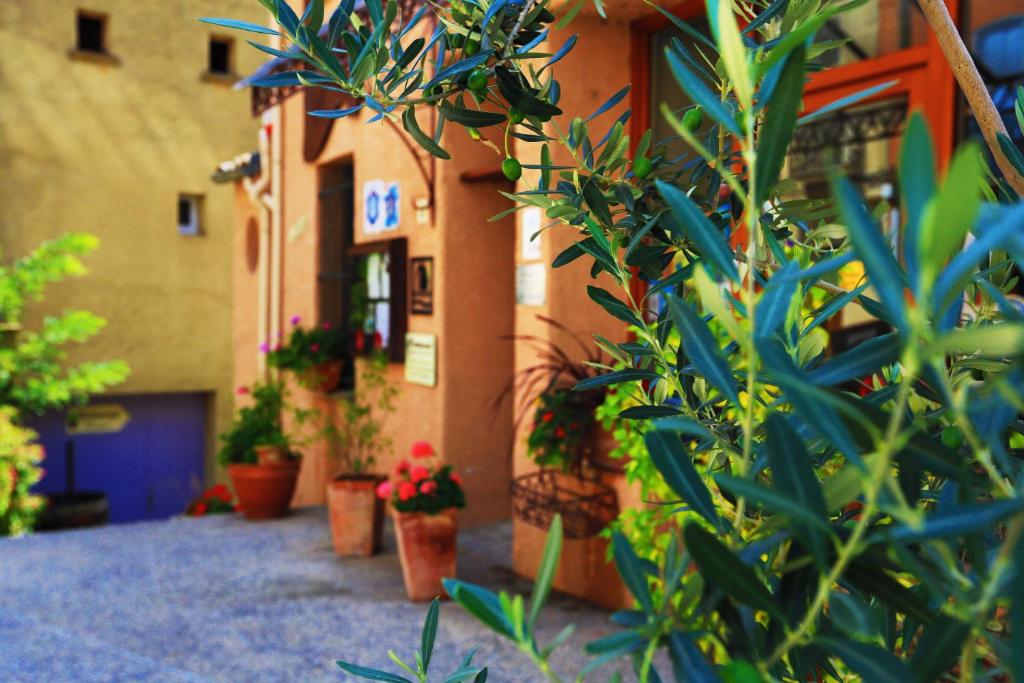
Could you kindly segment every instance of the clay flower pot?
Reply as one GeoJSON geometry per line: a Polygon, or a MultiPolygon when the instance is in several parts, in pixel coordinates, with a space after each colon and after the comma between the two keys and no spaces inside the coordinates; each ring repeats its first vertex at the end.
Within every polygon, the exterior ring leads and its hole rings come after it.
{"type": "Polygon", "coordinates": [[[381,546],[385,501],[376,496],[376,487],[384,480],[385,476],[368,474],[339,477],[327,484],[327,496],[329,519],[334,549],[339,556],[369,556],[377,552],[381,546]]]}
{"type": "Polygon", "coordinates": [[[299,460],[289,460],[282,462],[267,464],[230,464],[227,469],[246,520],[272,519],[284,516],[287,512],[295,487],[300,465],[299,460]]]}
{"type": "Polygon", "coordinates": [[[410,601],[427,601],[439,596],[446,597],[441,582],[443,578],[454,578],[456,574],[456,546],[457,526],[455,509],[451,508],[433,516],[423,513],[405,513],[393,511],[399,553],[407,595],[410,601]]]}
{"type": "Polygon", "coordinates": [[[303,385],[314,391],[325,393],[329,393],[335,390],[339,385],[344,362],[340,359],[335,359],[312,367],[305,371],[302,376],[302,381],[303,385]]]}

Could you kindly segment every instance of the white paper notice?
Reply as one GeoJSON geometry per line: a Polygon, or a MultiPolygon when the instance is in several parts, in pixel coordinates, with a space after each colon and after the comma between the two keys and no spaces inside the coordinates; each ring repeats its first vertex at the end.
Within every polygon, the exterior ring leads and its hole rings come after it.
{"type": "Polygon", "coordinates": [[[528,207],[521,212],[521,234],[520,238],[522,261],[533,261],[542,259],[541,238],[540,231],[542,224],[542,213],[540,207],[528,207]]]}

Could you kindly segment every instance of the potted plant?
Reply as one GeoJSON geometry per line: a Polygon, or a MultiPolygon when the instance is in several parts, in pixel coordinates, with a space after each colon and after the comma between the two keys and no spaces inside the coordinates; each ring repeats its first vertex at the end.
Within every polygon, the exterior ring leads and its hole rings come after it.
{"type": "Polygon", "coordinates": [[[271,348],[265,345],[261,348],[268,355],[268,364],[273,367],[294,373],[301,384],[309,389],[329,394],[338,388],[346,372],[351,373],[352,357],[348,350],[347,340],[343,332],[333,327],[327,322],[315,327],[305,328],[300,325],[302,319],[296,315],[291,318],[292,330],[286,342],[271,348]]]}
{"type": "Polygon", "coordinates": [[[238,390],[240,394],[252,396],[253,403],[241,409],[231,427],[221,438],[223,445],[219,453],[220,462],[226,465],[243,513],[250,520],[278,518],[286,513],[294,491],[300,463],[298,455],[290,450],[288,439],[282,428],[281,414],[284,407],[284,390],[281,381],[269,381],[238,390]]]}
{"type": "Polygon", "coordinates": [[[329,416],[321,433],[328,445],[328,454],[340,463],[340,472],[327,486],[328,511],[334,549],[341,556],[369,556],[380,549],[383,526],[384,501],[375,495],[375,490],[387,476],[374,472],[377,455],[391,448],[391,440],[382,433],[381,416],[393,412],[398,389],[388,384],[386,375],[387,359],[383,353],[378,353],[363,363],[356,391],[339,399],[332,407],[337,413],[329,416]]]}
{"type": "Polygon", "coordinates": [[[185,514],[188,516],[197,517],[218,514],[226,514],[236,511],[237,507],[229,490],[224,484],[217,484],[207,489],[187,506],[185,514]]]}
{"type": "Polygon", "coordinates": [[[412,445],[413,463],[405,460],[399,463],[391,480],[378,484],[377,494],[381,499],[390,501],[407,597],[412,601],[425,601],[444,594],[442,579],[455,577],[456,568],[456,540],[457,532],[456,509],[465,507],[465,499],[460,476],[448,465],[431,464],[429,460],[438,457],[429,442],[419,441],[412,445]]]}

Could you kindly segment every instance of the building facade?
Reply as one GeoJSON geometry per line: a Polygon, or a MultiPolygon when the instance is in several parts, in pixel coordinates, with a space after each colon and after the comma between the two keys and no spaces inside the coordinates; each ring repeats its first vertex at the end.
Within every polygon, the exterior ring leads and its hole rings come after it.
{"type": "MultiPolygon", "coordinates": [[[[74,359],[125,359],[133,373],[110,397],[131,416],[122,432],[77,440],[79,485],[110,491],[113,520],[181,513],[185,501],[216,472],[212,459],[217,434],[232,416],[233,378],[231,336],[233,229],[233,194],[209,180],[211,169],[224,158],[254,146],[258,126],[248,115],[248,97],[232,86],[262,60],[241,41],[196,21],[201,16],[228,15],[261,22],[261,6],[249,0],[186,0],[156,3],[128,0],[13,0],[0,3],[0,241],[4,259],[19,257],[47,239],[71,230],[98,235],[102,246],[88,258],[89,277],[52,287],[27,324],[30,328],[45,314],[70,308],[88,309],[108,320],[106,330],[73,353],[74,359]]],[[[62,416],[50,416],[40,424],[49,453],[46,492],[62,488],[63,453],[69,439],[62,416]]]]}
{"type": "MultiPolygon", "coordinates": [[[[498,191],[510,189],[499,168],[501,157],[453,125],[442,140],[453,160],[439,163],[410,145],[402,130],[384,123],[367,124],[367,111],[330,124],[307,116],[306,111],[338,106],[314,92],[254,90],[254,113],[262,120],[273,204],[272,217],[240,185],[236,191],[234,373],[240,384],[262,373],[259,344],[274,341],[293,314],[307,321],[333,321],[346,314],[344,288],[365,275],[348,256],[387,255],[391,281],[387,326],[391,381],[401,387],[400,406],[385,428],[395,441],[394,453],[383,454],[380,470],[388,469],[415,440],[428,439],[465,475],[469,505],[463,518],[472,524],[509,515],[509,481],[536,468],[525,456],[525,428],[531,416],[517,415],[513,403],[493,400],[516,374],[539,360],[528,343],[508,341],[512,335],[528,335],[569,348],[573,341],[538,316],[556,319],[569,330],[621,340],[626,332],[586,295],[590,269],[579,261],[553,271],[548,264],[575,239],[570,230],[547,230],[530,239],[546,222],[528,209],[487,221],[512,205],[498,191]],[[434,352],[430,383],[408,364],[426,362],[414,346],[422,342],[434,352]],[[397,210],[392,224],[380,226],[373,197],[389,198],[397,210]],[[422,273],[429,263],[429,306],[422,306],[422,273]]],[[[942,164],[948,161],[957,139],[972,133],[972,121],[959,102],[953,76],[913,0],[876,0],[825,25],[827,33],[846,44],[827,58],[831,68],[814,75],[807,90],[805,113],[867,88],[881,88],[855,106],[800,129],[785,171],[810,197],[825,191],[825,161],[841,162],[873,203],[894,197],[900,134],[909,111],[922,109],[931,125],[942,164]]],[[[609,2],[605,20],[588,4],[565,30],[552,30],[547,45],[552,53],[572,34],[581,34],[576,48],[554,68],[562,87],[563,131],[573,116],[590,114],[626,83],[631,83],[632,140],[652,126],[657,140],[671,135],[657,111],[663,101],[678,109],[688,104],[667,68],[663,52],[672,39],[688,39],[645,2],[609,2]]],[[[993,91],[1003,95],[1005,115],[1012,120],[1012,99],[1004,96],[1024,74],[1024,64],[1006,64],[1007,43],[1020,38],[1024,19],[1023,0],[949,0],[949,6],[983,67],[989,62],[993,91]]],[[[321,503],[334,465],[314,448],[307,453],[295,504],[321,503]]],[[[514,527],[516,570],[531,574],[545,533],[517,520],[514,527]]],[[[590,563],[563,565],[561,582],[609,586],[614,572],[590,563]]],[[[867,315],[851,311],[842,328],[830,331],[837,346],[878,331],[867,315]]],[[[703,0],[689,0],[673,9],[677,15],[705,27],[703,0]]],[[[602,541],[581,540],[565,555],[603,556],[602,541]]],[[[624,482],[611,478],[622,504],[640,504],[624,482]]],[[[515,154],[524,164],[539,163],[537,146],[527,145],[515,154]]],[[[433,130],[432,111],[419,111],[421,129],[433,130]]],[[[590,126],[609,127],[616,113],[605,113],[590,126]]],[[[280,62],[264,66],[261,75],[290,68],[280,62]]],[[[535,172],[525,171],[522,188],[535,185],[535,172]]],[[[302,396],[304,401],[330,401],[330,397],[302,396]]],[[[889,216],[898,225],[898,207],[889,216]]]]}

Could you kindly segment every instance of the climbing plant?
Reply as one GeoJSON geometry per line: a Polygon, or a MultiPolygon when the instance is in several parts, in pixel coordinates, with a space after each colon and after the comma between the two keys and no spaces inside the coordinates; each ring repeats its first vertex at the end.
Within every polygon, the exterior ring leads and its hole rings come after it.
{"type": "MultiPolygon", "coordinates": [[[[642,424],[647,456],[677,500],[678,529],[655,562],[640,558],[622,534],[613,535],[614,560],[637,605],[612,617],[622,631],[587,646],[594,658],[579,677],[626,657],[641,681],[663,680],[661,651],[677,681],[861,679],[869,681],[998,680],[1008,672],[1024,677],[1024,574],[1024,499],[1020,492],[1024,333],[1021,311],[1006,297],[1012,269],[1024,260],[1024,207],[1010,187],[988,185],[984,158],[975,144],[965,144],[940,176],[926,123],[919,114],[908,121],[899,156],[900,225],[886,233],[879,220],[888,206],[868,206],[852,182],[834,169],[829,200],[809,200],[783,177],[787,148],[799,126],[880,91],[875,88],[809,113],[800,111],[807,74],[832,43],[814,42],[824,23],[863,0],[706,0],[710,36],[659,9],[695,46],[673,40],[665,55],[677,83],[695,105],[684,111],[660,110],[690,151],[678,158],[648,132],[635,141],[626,134],[625,88],[590,115],[563,121],[556,71],[578,37],[549,50],[553,16],[544,0],[466,0],[423,5],[405,17],[395,2],[344,0],[323,27],[323,2],[314,0],[300,17],[283,0],[262,0],[279,29],[214,18],[212,24],[284,37],[284,46],[258,49],[296,61],[303,68],[269,76],[253,85],[319,87],[347,92],[358,104],[311,115],[397,120],[428,153],[446,159],[444,127],[505,128],[504,172],[519,182],[517,205],[538,207],[577,239],[552,265],[586,259],[596,280],[586,292],[611,315],[637,330],[633,340],[605,345],[621,368],[579,383],[580,391],[625,384],[639,401],[622,415],[642,424]],[[859,306],[892,330],[840,354],[825,353],[820,330],[828,320],[859,306]],[[864,279],[851,290],[838,286],[836,272],[854,263],[863,268],[864,279]],[[440,113],[436,130],[422,131],[416,110],[433,105],[440,113]],[[538,145],[540,164],[521,164],[513,152],[522,145],[538,145]],[[664,588],[651,594],[652,577],[664,588]]],[[[545,577],[530,602],[453,579],[446,586],[455,601],[492,630],[515,643],[549,680],[559,681],[550,658],[565,637],[539,644],[533,631],[550,584],[545,577]]],[[[405,681],[402,675],[366,669],[356,673],[375,680],[405,681]]],[[[555,25],[562,28],[583,5],[580,1],[555,25]]]]}

